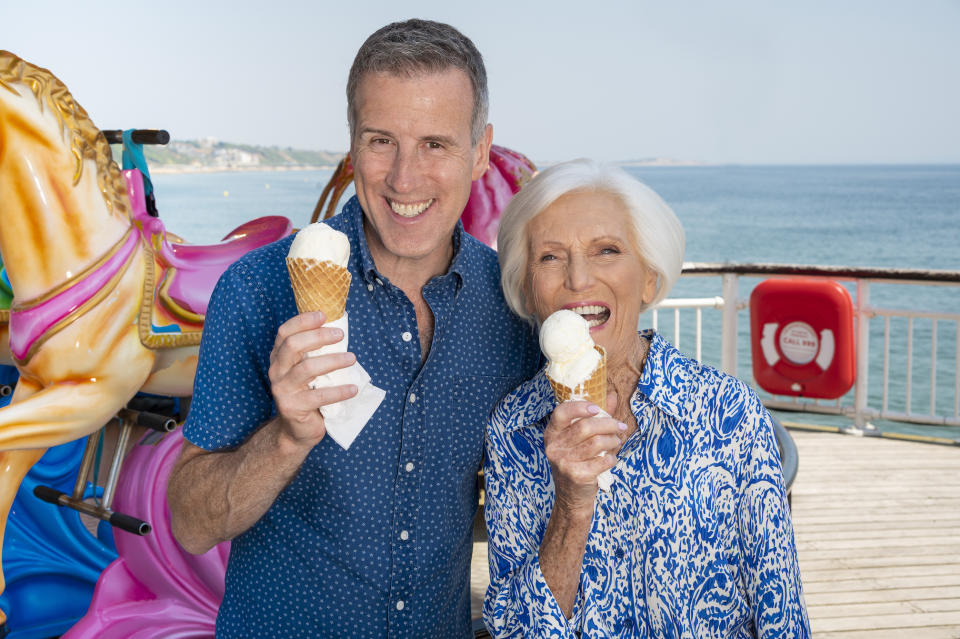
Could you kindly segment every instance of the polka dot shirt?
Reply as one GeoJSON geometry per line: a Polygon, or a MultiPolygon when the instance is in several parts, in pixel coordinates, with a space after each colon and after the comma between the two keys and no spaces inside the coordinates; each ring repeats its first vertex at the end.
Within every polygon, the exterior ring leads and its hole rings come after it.
{"type": "MultiPolygon", "coordinates": [[[[422,291],[435,317],[434,341],[423,365],[414,307],[405,294],[376,270],[362,231],[362,211],[355,197],[328,224],[350,238],[349,348],[387,396],[347,452],[327,436],[311,451],[296,478],[253,527],[233,540],[226,576],[226,594],[217,617],[217,637],[471,637],[468,578],[472,543],[471,526],[478,502],[477,472],[481,464],[485,422],[497,401],[537,371],[541,357],[533,331],[509,311],[501,294],[496,253],[456,227],[454,258],[448,272],[429,281],[422,291]]],[[[203,338],[191,409],[183,432],[189,441],[209,451],[236,447],[275,413],[268,380],[269,356],[278,327],[297,312],[285,264],[291,237],[249,253],[225,272],[212,296],[203,338]]]]}

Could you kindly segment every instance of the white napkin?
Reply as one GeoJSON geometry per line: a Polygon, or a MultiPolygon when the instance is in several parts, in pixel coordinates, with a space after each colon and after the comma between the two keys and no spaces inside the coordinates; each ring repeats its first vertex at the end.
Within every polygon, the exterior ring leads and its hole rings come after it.
{"type": "MultiPolygon", "coordinates": [[[[323,415],[327,434],[346,451],[375,412],[385,397],[385,391],[370,383],[370,377],[358,361],[348,368],[336,370],[324,375],[317,376],[308,385],[313,389],[330,386],[353,384],[357,386],[359,392],[354,397],[333,404],[323,406],[319,409],[323,415]]],[[[307,353],[310,357],[331,353],[346,352],[348,348],[348,316],[345,312],[340,319],[324,324],[328,327],[340,328],[344,334],[344,338],[338,342],[307,353]]]]}

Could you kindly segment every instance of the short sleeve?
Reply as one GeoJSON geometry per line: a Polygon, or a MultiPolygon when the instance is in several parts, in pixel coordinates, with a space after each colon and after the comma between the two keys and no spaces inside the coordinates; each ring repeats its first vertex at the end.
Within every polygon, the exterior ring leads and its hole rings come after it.
{"type": "Polygon", "coordinates": [[[275,336],[275,320],[261,287],[253,281],[246,265],[241,262],[230,267],[219,280],[212,295],[205,320],[192,401],[183,432],[188,441],[208,451],[236,447],[270,417],[274,410],[268,377],[269,355],[275,336]]]}

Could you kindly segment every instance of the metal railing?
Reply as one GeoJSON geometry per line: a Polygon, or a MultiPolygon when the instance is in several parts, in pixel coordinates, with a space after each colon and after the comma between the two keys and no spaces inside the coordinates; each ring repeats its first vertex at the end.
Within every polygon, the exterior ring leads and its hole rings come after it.
{"type": "MultiPolygon", "coordinates": [[[[853,430],[867,431],[873,428],[871,420],[885,420],[945,426],[960,426],[960,313],[923,308],[907,310],[875,307],[870,304],[871,286],[875,284],[906,286],[946,286],[960,293],[960,271],[808,266],[777,264],[724,264],[686,263],[682,277],[720,277],[721,296],[665,299],[652,313],[652,325],[659,330],[665,311],[672,310],[672,341],[678,348],[703,361],[703,311],[720,311],[720,368],[731,375],[738,375],[738,361],[749,353],[749,335],[739,315],[749,308],[749,300],[739,297],[741,279],[775,277],[808,276],[829,278],[854,287],[857,377],[851,392],[837,400],[816,400],[760,393],[769,408],[841,415],[853,419],[853,430]],[[892,321],[905,321],[905,362],[900,376],[893,371],[892,321]],[[681,336],[690,331],[682,330],[681,313],[685,308],[695,311],[694,346],[691,350],[681,336]],[[877,389],[869,386],[871,369],[882,369],[882,382],[877,389]],[[882,318],[882,351],[871,351],[871,342],[880,339],[878,318],[882,318]],[[915,410],[917,391],[926,398],[923,409],[915,410]],[[917,366],[929,366],[927,374],[914,376],[917,366]],[[919,339],[915,329],[918,322],[925,323],[919,339]],[[918,346],[920,337],[928,342],[918,346]],[[943,397],[952,394],[952,403],[943,397]]],[[[752,381],[751,377],[739,371],[744,379],[752,381]]]]}

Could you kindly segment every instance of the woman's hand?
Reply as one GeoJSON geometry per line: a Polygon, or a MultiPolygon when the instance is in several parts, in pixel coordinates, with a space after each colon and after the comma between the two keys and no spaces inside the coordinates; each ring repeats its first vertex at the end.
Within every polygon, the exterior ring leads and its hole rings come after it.
{"type": "MultiPolygon", "coordinates": [[[[602,413],[596,405],[583,401],[569,401],[559,405],[555,410],[544,433],[545,451],[552,470],[556,493],[556,508],[571,514],[592,514],[595,496],[598,488],[597,476],[615,466],[621,441],[618,435],[626,430],[626,425],[602,413]]],[[[615,412],[616,394],[610,393],[607,400],[609,413],[615,412]]]]}
{"type": "Polygon", "coordinates": [[[322,327],[326,317],[321,312],[298,314],[280,326],[270,358],[269,376],[272,392],[278,411],[280,436],[295,446],[311,448],[323,438],[326,432],[323,418],[318,409],[322,406],[335,403],[354,396],[358,391],[355,385],[335,386],[310,390],[308,383],[316,377],[352,365],[356,359],[352,353],[331,353],[307,358],[307,353],[338,342],[343,339],[343,331],[338,328],[322,327]]]}

